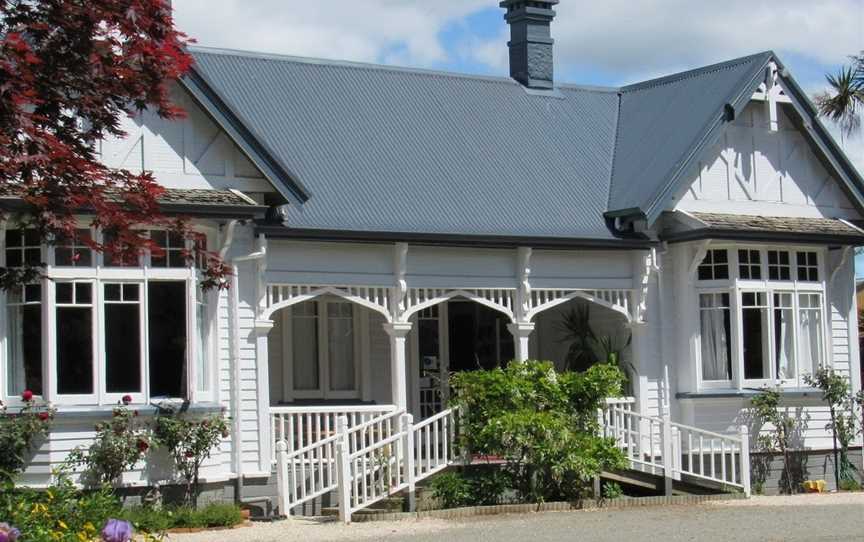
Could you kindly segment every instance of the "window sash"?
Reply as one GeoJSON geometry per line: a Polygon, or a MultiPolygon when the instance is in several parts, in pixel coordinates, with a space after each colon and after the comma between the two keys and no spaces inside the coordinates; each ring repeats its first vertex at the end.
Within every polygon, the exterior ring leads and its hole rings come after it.
{"type": "MultiPolygon", "coordinates": [[[[804,374],[812,374],[812,370],[828,362],[825,296],[823,292],[797,288],[794,283],[787,283],[784,288],[744,289],[736,290],[735,302],[730,302],[733,307],[731,311],[733,339],[733,380],[738,388],[777,384],[787,387],[804,387],[804,374]],[[752,317],[759,317],[762,337],[758,344],[763,360],[763,369],[761,375],[745,374],[745,355],[746,341],[743,319],[747,310],[752,311],[752,317]],[[805,312],[812,324],[808,329],[810,340],[802,343],[802,328],[805,312]],[[811,345],[813,354],[805,358],[802,354],[806,344],[811,345]]],[[[699,357],[698,388],[716,388],[730,385],[729,381],[716,381],[705,378],[705,372],[702,347],[698,346],[699,357]]],[[[705,306],[702,295],[719,295],[717,290],[702,289],[697,292],[700,322],[704,311],[718,308],[705,306]]],[[[705,334],[700,330],[699,340],[701,345],[705,334]]]]}
{"type": "MultiPolygon", "coordinates": [[[[100,366],[102,370],[102,384],[100,392],[106,402],[116,402],[126,395],[130,395],[134,402],[144,402],[148,385],[145,358],[146,337],[145,330],[145,292],[146,284],[141,282],[106,282],[100,284],[102,316],[101,320],[104,331],[101,335],[102,344],[100,366]],[[132,376],[126,376],[132,384],[126,389],[111,389],[110,379],[113,361],[110,357],[114,349],[109,347],[111,341],[117,333],[122,333],[125,328],[113,329],[118,318],[125,315],[115,313],[118,311],[134,314],[138,325],[131,325],[126,329],[133,333],[136,341],[134,347],[138,359],[136,365],[124,354],[118,363],[132,370],[132,376]]],[[[120,326],[128,325],[123,322],[120,326]]]]}

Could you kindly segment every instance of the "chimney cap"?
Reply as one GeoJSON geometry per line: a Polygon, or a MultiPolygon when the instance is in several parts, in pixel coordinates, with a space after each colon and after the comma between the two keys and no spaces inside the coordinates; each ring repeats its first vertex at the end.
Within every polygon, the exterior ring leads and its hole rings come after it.
{"type": "Polygon", "coordinates": [[[547,10],[551,10],[553,6],[559,4],[560,0],[502,0],[499,5],[499,7],[504,8],[510,11],[534,9],[547,10]]]}
{"type": "Polygon", "coordinates": [[[502,0],[499,5],[507,10],[504,18],[510,26],[511,39],[508,43],[510,62],[510,76],[528,88],[550,90],[554,88],[553,71],[553,47],[554,41],[551,36],[551,24],[556,14],[552,7],[559,3],[559,0],[502,0]]]}

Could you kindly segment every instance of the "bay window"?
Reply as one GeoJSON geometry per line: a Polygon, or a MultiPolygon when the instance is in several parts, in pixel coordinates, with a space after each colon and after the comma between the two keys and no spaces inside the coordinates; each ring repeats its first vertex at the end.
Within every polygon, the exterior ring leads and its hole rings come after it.
{"type": "Polygon", "coordinates": [[[737,388],[779,384],[786,386],[804,386],[804,377],[827,363],[824,295],[825,287],[821,252],[817,250],[783,250],[760,247],[740,247],[712,248],[706,252],[697,274],[697,289],[699,325],[699,388],[737,388]]]}
{"type": "Polygon", "coordinates": [[[7,230],[1,239],[6,243],[0,253],[8,266],[47,261],[42,281],[5,291],[4,334],[3,361],[0,373],[0,397],[14,403],[27,388],[44,400],[70,405],[112,405],[128,394],[135,403],[145,403],[156,397],[216,401],[216,376],[210,344],[214,337],[213,305],[199,286],[199,270],[187,256],[188,241],[178,245],[176,236],[149,233],[166,253],[155,258],[146,254],[137,265],[90,250],[91,229],[81,227],[72,238],[56,240],[51,246],[40,245],[32,230],[7,230]]]}

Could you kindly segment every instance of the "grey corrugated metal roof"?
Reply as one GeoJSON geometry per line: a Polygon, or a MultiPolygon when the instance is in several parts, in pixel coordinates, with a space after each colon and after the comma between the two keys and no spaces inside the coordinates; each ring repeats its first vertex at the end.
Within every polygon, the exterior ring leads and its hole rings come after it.
{"type": "Polygon", "coordinates": [[[530,94],[519,84],[506,78],[477,77],[349,63],[194,49],[196,67],[232,108],[290,168],[308,190],[310,201],[290,210],[286,224],[293,228],[462,234],[485,234],[612,239],[603,216],[606,207],[618,97],[613,91],[562,87],[555,96],[530,94]]]}
{"type": "Polygon", "coordinates": [[[543,238],[614,241],[604,215],[628,210],[656,219],[683,171],[724,121],[724,106],[744,107],[773,53],[768,52],[622,88],[603,88],[562,85],[552,93],[529,91],[511,79],[193,47],[196,73],[229,111],[298,182],[309,199],[302,205],[291,205],[285,225],[292,230],[543,238]]]}
{"type": "Polygon", "coordinates": [[[636,210],[656,214],[663,210],[651,208],[664,188],[674,181],[675,174],[681,171],[689,155],[713,126],[723,122],[725,104],[733,104],[742,92],[749,98],[754,89],[745,90],[753,79],[764,70],[773,55],[766,52],[622,88],[621,93],[620,114],[609,200],[609,211],[636,210]]]}

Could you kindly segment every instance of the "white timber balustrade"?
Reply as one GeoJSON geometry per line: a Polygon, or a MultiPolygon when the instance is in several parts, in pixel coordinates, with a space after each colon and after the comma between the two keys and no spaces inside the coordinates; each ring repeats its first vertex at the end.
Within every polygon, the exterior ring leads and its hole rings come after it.
{"type": "Polygon", "coordinates": [[[272,426],[271,430],[275,443],[285,442],[289,453],[316,443],[321,440],[336,434],[337,430],[336,422],[338,417],[345,416],[349,427],[353,427],[383,415],[396,411],[396,405],[347,405],[345,406],[316,406],[302,407],[290,406],[270,408],[272,426]]]}
{"type": "Polygon", "coordinates": [[[655,475],[663,476],[666,492],[671,494],[673,480],[681,480],[683,475],[739,489],[749,497],[751,491],[750,477],[749,437],[746,427],[739,429],[737,436],[724,435],[677,423],[672,422],[668,415],[661,417],[646,416],[633,411],[634,401],[630,398],[609,399],[597,413],[602,435],[613,439],[626,456],[630,468],[655,475]]]}
{"type": "Polygon", "coordinates": [[[286,419],[284,432],[276,431],[276,464],[280,514],[288,516],[295,507],[332,492],[336,494],[341,521],[350,522],[352,514],[398,492],[407,490],[410,509],[414,509],[416,483],[442,470],[456,461],[457,409],[448,409],[414,425],[411,415],[400,409],[391,408],[374,416],[372,410],[350,411],[332,409],[320,413],[320,407],[309,407],[319,409],[317,419],[311,411],[291,412],[307,428],[319,426],[315,420],[328,419],[320,425],[332,427],[332,431],[305,432],[302,440],[293,440],[293,450],[288,444],[298,432],[292,430],[292,418],[280,413],[286,419]],[[352,424],[350,414],[354,420],[364,419],[352,424]]]}

